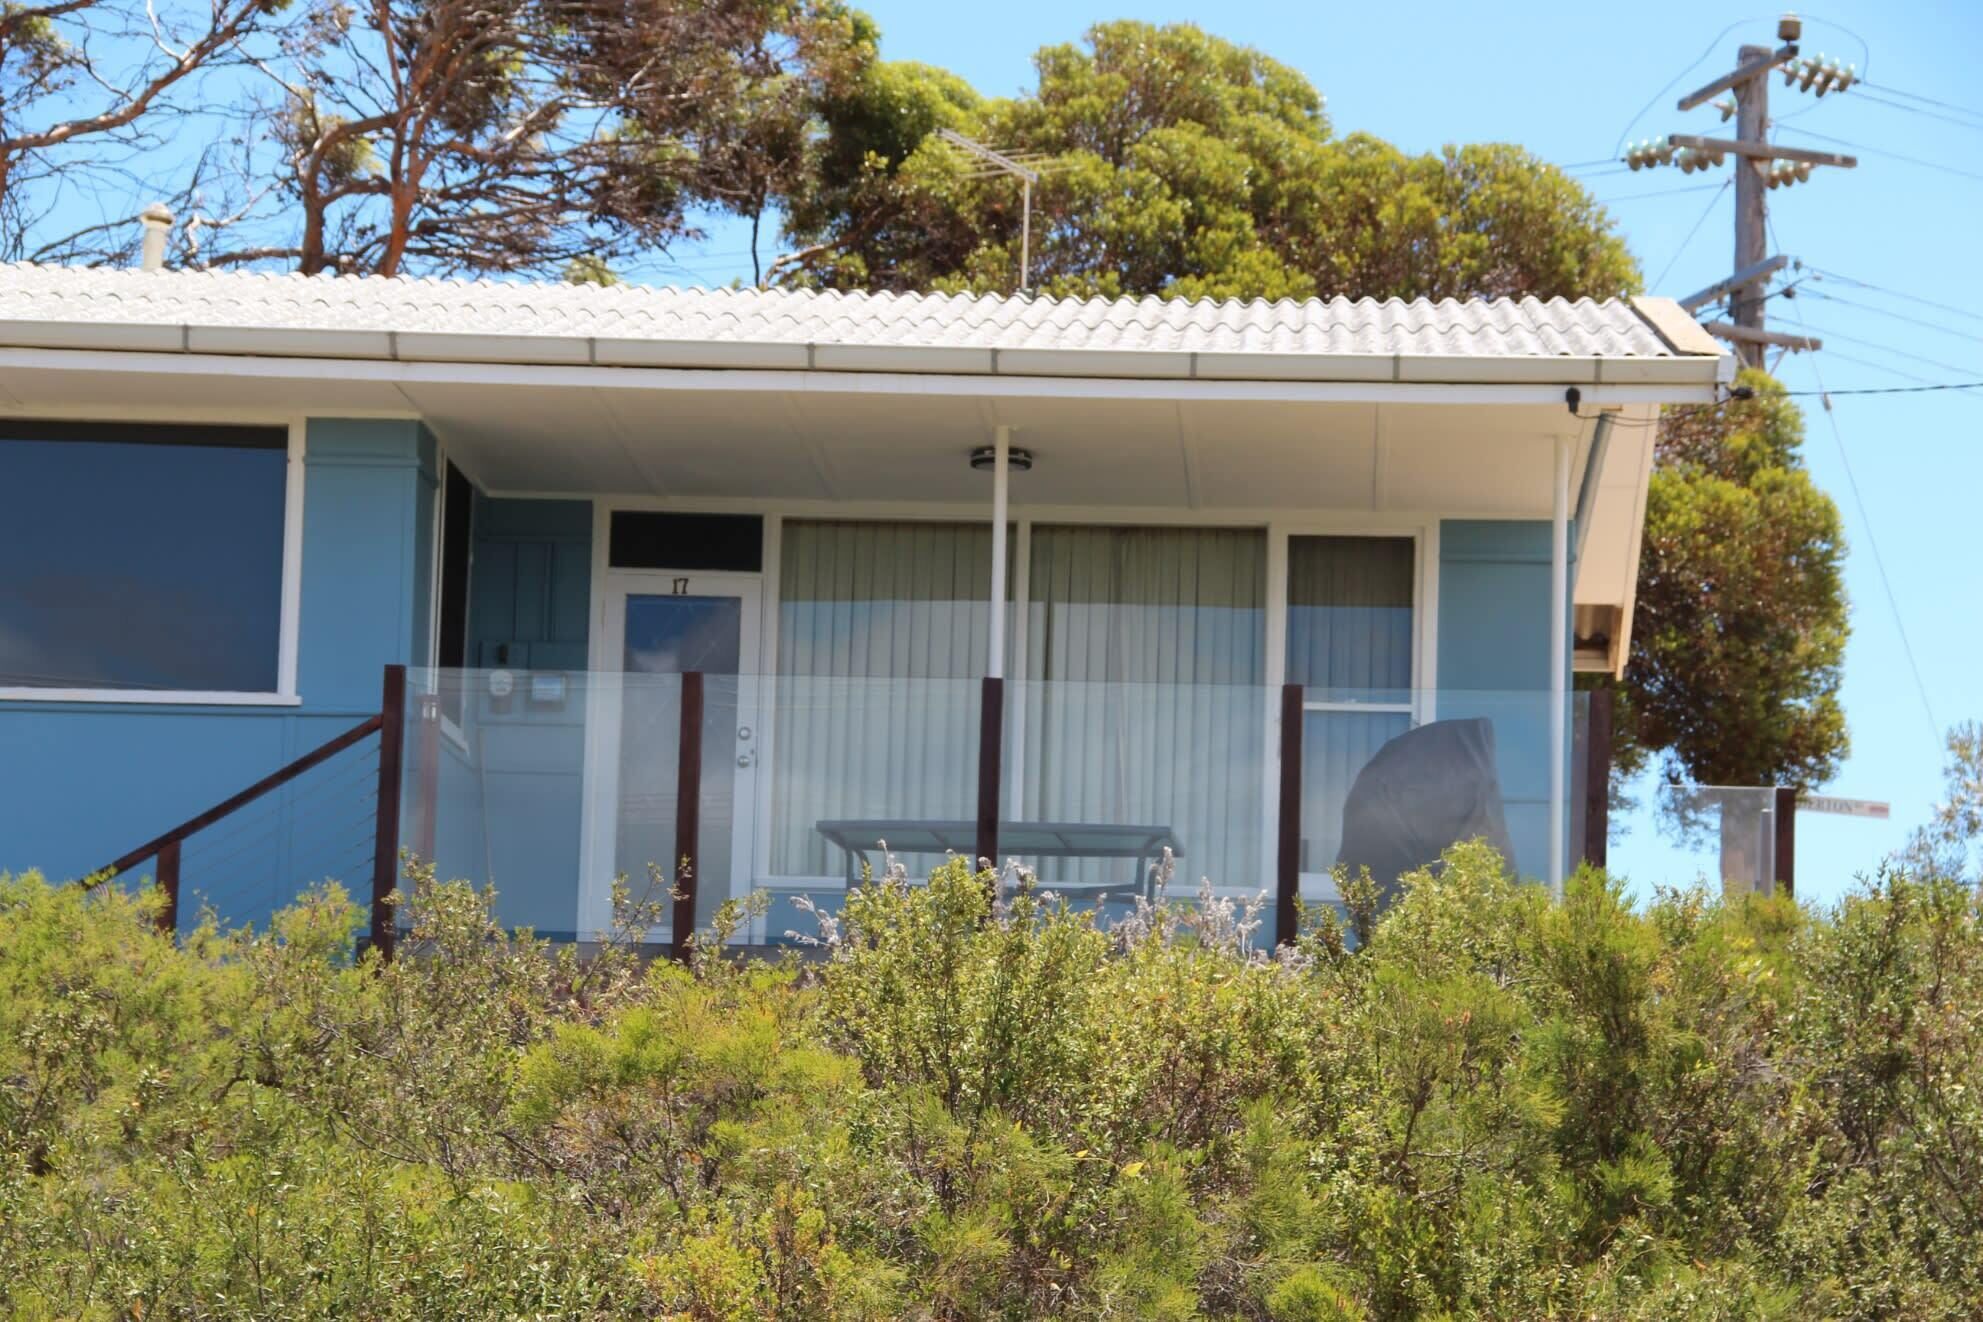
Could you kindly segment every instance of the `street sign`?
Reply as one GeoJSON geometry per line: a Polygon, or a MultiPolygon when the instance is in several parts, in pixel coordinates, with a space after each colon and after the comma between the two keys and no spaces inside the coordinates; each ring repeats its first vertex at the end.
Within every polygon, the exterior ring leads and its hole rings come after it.
{"type": "Polygon", "coordinates": [[[1820,813],[1884,820],[1890,818],[1890,804],[1883,801],[1816,795],[1804,795],[1798,801],[1799,810],[1820,813]]]}

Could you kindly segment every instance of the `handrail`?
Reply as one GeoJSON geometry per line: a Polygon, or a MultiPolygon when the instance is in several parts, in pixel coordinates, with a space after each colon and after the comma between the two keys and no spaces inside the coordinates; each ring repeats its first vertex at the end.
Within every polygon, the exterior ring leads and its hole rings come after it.
{"type": "Polygon", "coordinates": [[[196,816],[165,832],[88,877],[85,888],[94,888],[152,857],[297,777],[383,728],[384,713],[378,713],[298,758],[263,779],[196,816]]]}

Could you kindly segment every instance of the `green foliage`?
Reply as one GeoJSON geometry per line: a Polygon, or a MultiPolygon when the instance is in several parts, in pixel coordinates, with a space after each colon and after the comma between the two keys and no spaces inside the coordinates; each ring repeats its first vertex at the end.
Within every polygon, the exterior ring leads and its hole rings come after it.
{"type": "Polygon", "coordinates": [[[1957,724],[1946,735],[1945,795],[1934,809],[1929,821],[1912,834],[1902,857],[1911,868],[1983,886],[1983,784],[1983,722],[1971,721],[1957,724]]]}
{"type": "Polygon", "coordinates": [[[1653,754],[1664,754],[1668,778],[1712,785],[1817,785],[1832,777],[1848,745],[1839,689],[1849,616],[1842,575],[1845,547],[1838,508],[1815,484],[1801,459],[1802,414],[1773,378],[1750,370],[1741,376],[1753,399],[1666,410],[1649,495],[1634,623],[1634,654],[1619,723],[1624,745],[1619,763],[1628,773],[1653,754]]]}
{"type": "Polygon", "coordinates": [[[1572,179],[1518,148],[1502,145],[1455,147],[1415,158],[1367,135],[1333,139],[1320,93],[1295,69],[1187,24],[1160,26],[1125,20],[1093,26],[1082,45],[1049,46],[1036,54],[1037,91],[1017,99],[984,100],[951,75],[917,65],[872,64],[850,92],[822,103],[822,168],[788,199],[787,229],[802,249],[782,262],[785,277],[831,287],[1008,292],[1015,284],[1021,241],[1020,187],[931,135],[943,126],[1046,161],[1034,195],[1030,251],[1037,288],[1056,295],[1157,295],[1186,298],[1451,297],[1473,295],[1608,296],[1637,290],[1638,274],[1608,218],[1572,179]]]}
{"type": "Polygon", "coordinates": [[[1249,911],[1210,900],[1149,906],[1109,931],[1024,884],[951,864],[913,886],[898,870],[852,894],[816,960],[735,962],[704,941],[693,962],[640,964],[622,947],[585,959],[496,928],[485,896],[415,871],[403,909],[412,931],[391,965],[355,950],[360,915],[335,888],[308,895],[264,932],[156,933],[151,899],[0,878],[0,1309],[19,1316],[646,1316],[703,1319],[1135,1317],[1236,1319],[1974,1317],[1983,1291],[1983,915],[1967,886],[1931,875],[1882,875],[1829,913],[1678,891],[1636,911],[1601,874],[1580,873],[1559,903],[1508,878],[1494,853],[1476,844],[1415,877],[1355,943],[1328,920],[1272,959],[1249,948],[1249,911]]]}

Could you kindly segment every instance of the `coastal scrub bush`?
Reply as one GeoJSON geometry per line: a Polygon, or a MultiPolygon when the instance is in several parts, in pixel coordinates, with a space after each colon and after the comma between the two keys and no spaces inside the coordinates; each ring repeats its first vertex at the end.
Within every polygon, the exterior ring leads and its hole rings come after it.
{"type": "Polygon", "coordinates": [[[1293,945],[1256,949],[1257,907],[1211,896],[1144,903],[1110,926],[1028,881],[950,863],[915,881],[893,867],[821,924],[816,948],[775,961],[728,956],[708,936],[687,965],[615,944],[585,955],[498,926],[487,894],[411,869],[392,963],[360,948],[361,913],[335,885],[305,894],[266,930],[157,932],[153,897],[0,877],[0,1309],[20,1318],[306,1317],[1009,1318],[1968,1318],[1983,1312],[1983,934],[1974,890],[1930,875],[1882,873],[1830,911],[1681,889],[1634,907],[1616,882],[1586,870],[1556,900],[1509,877],[1490,848],[1471,844],[1410,879],[1384,914],[1316,915],[1293,945]]]}

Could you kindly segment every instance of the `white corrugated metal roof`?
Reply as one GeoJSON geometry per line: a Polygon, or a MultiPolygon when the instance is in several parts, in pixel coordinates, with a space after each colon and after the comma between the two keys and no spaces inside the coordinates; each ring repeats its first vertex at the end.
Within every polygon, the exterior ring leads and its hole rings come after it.
{"type": "Polygon", "coordinates": [[[390,278],[87,269],[14,264],[0,267],[0,346],[254,355],[671,367],[731,367],[918,372],[1321,380],[1695,382],[1713,378],[1722,350],[1668,300],[1211,301],[834,293],[390,278]]]}

